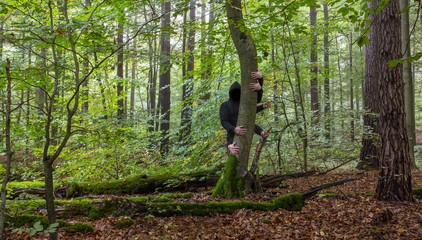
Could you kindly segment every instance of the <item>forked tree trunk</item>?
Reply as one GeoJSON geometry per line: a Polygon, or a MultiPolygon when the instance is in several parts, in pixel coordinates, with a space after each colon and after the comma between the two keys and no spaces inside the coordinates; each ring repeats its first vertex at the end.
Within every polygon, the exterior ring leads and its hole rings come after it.
{"type": "Polygon", "coordinates": [[[255,119],[256,115],[257,93],[249,90],[249,84],[254,82],[250,75],[257,70],[258,66],[256,58],[257,54],[255,45],[251,37],[247,32],[243,17],[242,10],[241,0],[232,0],[226,2],[226,8],[230,31],[231,36],[237,51],[240,63],[241,71],[241,94],[237,126],[242,126],[247,129],[247,134],[241,136],[235,135],[234,140],[239,148],[239,153],[235,155],[230,154],[227,162],[225,171],[216,186],[213,196],[219,195],[230,198],[244,195],[248,193],[251,189],[252,180],[248,171],[248,167],[249,153],[254,132],[255,119]],[[230,173],[226,171],[232,171],[230,173]]]}

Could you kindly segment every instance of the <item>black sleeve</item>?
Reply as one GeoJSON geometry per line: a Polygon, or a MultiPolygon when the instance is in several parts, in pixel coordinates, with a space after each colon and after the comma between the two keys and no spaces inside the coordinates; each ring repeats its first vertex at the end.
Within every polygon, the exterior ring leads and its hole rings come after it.
{"type": "Polygon", "coordinates": [[[254,132],[259,135],[261,135],[261,133],[263,130],[259,125],[255,124],[254,132]]]}
{"type": "Polygon", "coordinates": [[[258,106],[257,105],[256,113],[260,112],[260,111],[264,110],[263,104],[262,104],[258,106]]]}
{"type": "Polygon", "coordinates": [[[221,124],[226,130],[226,131],[230,132],[234,132],[234,130],[236,126],[233,126],[230,122],[229,110],[227,109],[228,107],[226,103],[222,103],[220,107],[220,120],[221,124]]]}
{"type": "Polygon", "coordinates": [[[257,104],[258,103],[260,103],[262,99],[263,93],[263,78],[259,78],[261,79],[258,79],[259,83],[261,86],[261,88],[258,92],[257,104]]]}

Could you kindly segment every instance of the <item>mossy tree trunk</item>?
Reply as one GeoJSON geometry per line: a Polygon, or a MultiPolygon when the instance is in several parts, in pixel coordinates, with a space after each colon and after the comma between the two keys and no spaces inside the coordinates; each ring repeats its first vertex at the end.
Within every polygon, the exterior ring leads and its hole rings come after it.
{"type": "MultiPolygon", "coordinates": [[[[237,50],[240,63],[241,73],[241,96],[237,126],[242,126],[247,129],[247,134],[240,136],[235,134],[234,141],[240,149],[238,154],[229,157],[226,167],[234,172],[227,173],[236,177],[230,178],[221,177],[220,182],[225,181],[236,181],[221,184],[230,188],[224,188],[224,193],[218,194],[224,197],[232,197],[241,196],[250,190],[251,181],[248,177],[248,165],[249,153],[254,132],[257,98],[257,93],[249,90],[249,84],[254,82],[250,75],[253,72],[257,71],[258,66],[256,58],[257,54],[255,45],[252,38],[249,34],[243,18],[241,0],[231,0],[226,2],[226,8],[231,37],[237,50]]],[[[215,189],[216,192],[221,190],[215,189]]],[[[229,169],[224,170],[229,172],[229,169]]]]}

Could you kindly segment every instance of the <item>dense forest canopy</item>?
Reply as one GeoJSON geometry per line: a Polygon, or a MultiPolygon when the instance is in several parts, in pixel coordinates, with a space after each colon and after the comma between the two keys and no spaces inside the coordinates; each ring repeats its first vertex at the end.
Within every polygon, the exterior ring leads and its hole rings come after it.
{"type": "MultiPolygon", "coordinates": [[[[226,17],[226,1],[148,0],[135,1],[123,0],[19,0],[1,0],[0,5],[0,94],[1,103],[0,152],[19,160],[12,160],[8,181],[40,181],[50,182],[52,190],[53,183],[116,180],[140,174],[188,173],[216,167],[227,159],[226,132],[221,126],[218,113],[221,103],[229,99],[228,91],[232,83],[241,80],[241,66],[235,46],[230,36],[230,22],[226,17]]],[[[264,129],[273,128],[261,155],[259,172],[263,174],[290,173],[315,169],[323,171],[341,165],[355,167],[363,159],[361,153],[362,143],[378,134],[364,120],[364,116],[379,115],[368,110],[365,102],[366,61],[366,46],[374,44],[369,37],[375,20],[369,16],[379,14],[391,1],[378,1],[374,8],[370,8],[367,2],[358,0],[297,1],[277,0],[242,0],[243,23],[237,25],[240,31],[251,36],[256,47],[258,68],[264,76],[263,101],[271,101],[273,107],[256,115],[256,122],[264,129]]],[[[409,62],[414,113],[406,114],[414,117],[413,132],[408,132],[412,162],[420,165],[420,145],[415,145],[415,132],[420,132],[422,79],[421,57],[422,53],[422,21],[420,1],[411,1],[400,13],[409,12],[407,55],[384,62],[392,68],[409,62]]],[[[251,154],[255,151],[259,138],[256,134],[252,143],[251,154]]],[[[5,175],[8,167],[4,163],[2,171],[5,175]]]]}

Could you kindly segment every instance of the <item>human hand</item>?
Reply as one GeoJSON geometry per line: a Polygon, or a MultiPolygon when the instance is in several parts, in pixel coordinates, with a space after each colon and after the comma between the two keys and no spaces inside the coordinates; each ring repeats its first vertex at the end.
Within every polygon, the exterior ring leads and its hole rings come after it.
{"type": "Polygon", "coordinates": [[[235,134],[240,135],[245,135],[247,133],[247,129],[243,128],[243,126],[239,126],[235,128],[235,131],[234,129],[235,134]]]}
{"type": "Polygon", "coordinates": [[[262,89],[262,88],[258,80],[256,80],[256,83],[250,83],[249,86],[251,91],[258,91],[262,89]]]}
{"type": "Polygon", "coordinates": [[[233,143],[228,145],[228,147],[227,147],[230,152],[231,153],[233,154],[237,154],[239,151],[239,147],[235,146],[236,144],[236,142],[233,143]]]}
{"type": "Polygon", "coordinates": [[[269,132],[262,131],[261,134],[262,137],[264,138],[268,138],[269,134],[269,132]]]}
{"type": "Polygon", "coordinates": [[[266,101],[265,103],[264,101],[263,107],[264,109],[267,108],[271,107],[271,101],[266,101]]]}
{"type": "Polygon", "coordinates": [[[257,68],[257,72],[252,72],[251,75],[252,79],[256,79],[255,80],[263,78],[262,74],[260,73],[258,69],[257,68]]]}

